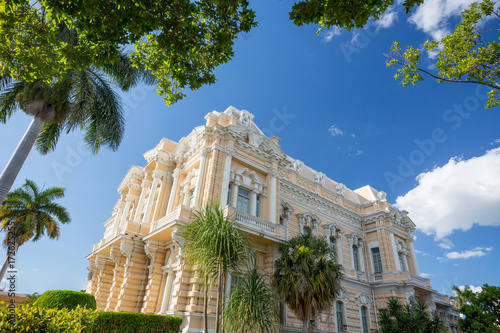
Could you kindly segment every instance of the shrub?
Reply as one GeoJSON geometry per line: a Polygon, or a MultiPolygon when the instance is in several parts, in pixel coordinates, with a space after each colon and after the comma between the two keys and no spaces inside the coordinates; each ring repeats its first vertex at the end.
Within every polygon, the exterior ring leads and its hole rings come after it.
{"type": "Polygon", "coordinates": [[[173,333],[180,332],[180,327],[182,323],[182,319],[174,316],[149,314],[138,313],[118,312],[100,312],[94,323],[92,331],[94,333],[111,332],[120,333],[148,333],[155,332],[173,333]]]}
{"type": "Polygon", "coordinates": [[[7,307],[0,307],[0,332],[11,333],[28,333],[35,332],[54,333],[67,332],[78,333],[89,332],[88,330],[92,325],[98,314],[96,310],[81,308],[79,307],[73,310],[61,309],[49,309],[28,304],[22,305],[14,309],[7,307]]]}
{"type": "Polygon", "coordinates": [[[92,295],[84,292],[80,292],[67,290],[52,290],[44,293],[40,296],[38,298],[33,304],[39,307],[51,309],[66,309],[70,310],[75,309],[79,306],[83,308],[92,309],[96,310],[96,304],[95,297],[92,295]]]}

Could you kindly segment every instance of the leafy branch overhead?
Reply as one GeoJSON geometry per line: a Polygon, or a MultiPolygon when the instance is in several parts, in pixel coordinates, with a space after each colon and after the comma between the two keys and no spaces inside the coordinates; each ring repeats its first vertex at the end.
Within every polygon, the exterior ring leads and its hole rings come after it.
{"type": "Polygon", "coordinates": [[[403,86],[416,83],[424,79],[423,74],[429,75],[441,82],[473,83],[490,87],[486,108],[490,108],[500,104],[500,97],[498,93],[500,86],[499,82],[500,72],[499,66],[500,56],[500,43],[498,37],[494,40],[485,42],[486,33],[477,26],[486,19],[492,18],[496,20],[500,18],[499,9],[491,0],[484,0],[474,3],[467,9],[462,12],[462,20],[455,28],[453,33],[444,37],[441,41],[427,41],[422,49],[409,46],[403,51],[399,43],[395,42],[392,47],[390,54],[385,55],[388,57],[387,66],[398,68],[394,79],[400,79],[403,86]],[[425,50],[429,52],[437,52],[436,72],[422,68],[421,58],[425,50]]]}
{"type": "Polygon", "coordinates": [[[202,85],[215,83],[214,69],[218,66],[229,61],[233,55],[233,40],[241,33],[248,32],[256,25],[254,11],[248,8],[248,0],[203,0],[199,1],[165,0],[156,1],[136,0],[127,1],[121,0],[43,0],[33,4],[28,0],[0,1],[0,38],[4,41],[0,46],[0,75],[10,75],[14,80],[30,82],[38,79],[47,82],[61,77],[70,70],[80,70],[91,65],[98,67],[118,60],[119,51],[126,45],[135,44],[135,51],[130,55],[134,66],[143,66],[159,79],[158,90],[167,103],[171,104],[185,96],[181,89],[199,89],[202,85]],[[77,32],[68,40],[61,39],[58,35],[62,24],[77,32]]]}
{"type": "MultiPolygon", "coordinates": [[[[377,20],[389,7],[394,4],[394,0],[303,0],[294,4],[289,15],[291,20],[298,26],[306,24],[318,24],[320,27],[328,29],[334,26],[350,30],[353,28],[363,28],[370,18],[377,20]]],[[[402,4],[408,14],[414,6],[422,4],[424,0],[405,0],[402,4]]]]}

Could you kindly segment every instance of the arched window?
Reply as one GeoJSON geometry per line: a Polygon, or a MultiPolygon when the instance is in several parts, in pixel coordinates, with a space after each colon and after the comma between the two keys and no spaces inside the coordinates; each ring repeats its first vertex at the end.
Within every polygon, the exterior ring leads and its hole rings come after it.
{"type": "Polygon", "coordinates": [[[344,325],[343,308],[343,304],[341,301],[337,301],[336,304],[336,316],[337,328],[337,332],[344,332],[344,325]]]}
{"type": "Polygon", "coordinates": [[[361,308],[361,315],[362,329],[362,333],[369,333],[368,328],[367,307],[363,306],[361,308]]]}
{"type": "Polygon", "coordinates": [[[305,226],[304,228],[303,226],[303,234],[306,235],[310,235],[311,233],[312,232],[310,227],[305,226]]]}

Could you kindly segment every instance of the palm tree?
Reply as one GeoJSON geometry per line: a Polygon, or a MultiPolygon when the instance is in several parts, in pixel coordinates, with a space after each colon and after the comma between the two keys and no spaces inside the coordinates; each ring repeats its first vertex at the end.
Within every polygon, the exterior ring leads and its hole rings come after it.
{"type": "Polygon", "coordinates": [[[391,297],[388,301],[388,308],[380,311],[379,319],[380,329],[380,333],[436,333],[447,332],[442,321],[437,314],[429,314],[426,310],[426,303],[421,300],[408,304],[403,304],[397,299],[391,297]]]}
{"type": "Polygon", "coordinates": [[[452,289],[452,290],[455,294],[456,295],[450,298],[456,302],[456,305],[459,310],[467,301],[467,299],[465,295],[466,291],[470,289],[469,286],[464,286],[466,287],[461,288],[457,286],[453,286],[452,289]]]}
{"type": "Polygon", "coordinates": [[[340,289],[340,283],[342,276],[341,267],[334,258],[334,251],[325,239],[308,234],[294,237],[284,244],[280,245],[281,256],[275,263],[275,271],[273,277],[273,283],[279,296],[285,301],[295,314],[303,323],[303,332],[307,332],[309,318],[315,317],[334,303],[340,289]]]}
{"type": "MultiPolygon", "coordinates": [[[[29,240],[36,241],[46,234],[50,239],[56,239],[60,236],[59,229],[59,222],[64,224],[70,222],[70,217],[65,208],[54,202],[54,200],[64,197],[64,188],[52,187],[42,191],[32,180],[26,180],[25,184],[21,187],[9,193],[0,209],[0,225],[2,230],[7,232],[3,243],[11,250],[15,253],[22,244],[29,240]],[[12,250],[12,244],[15,244],[12,250]]],[[[9,260],[8,254],[0,272],[0,281],[8,268],[9,260]]]]}
{"type": "MultiPolygon", "coordinates": [[[[0,204],[4,200],[35,142],[37,149],[40,153],[45,154],[55,149],[56,144],[62,131],[69,132],[78,128],[85,132],[84,140],[93,152],[97,152],[102,145],[109,146],[113,151],[117,149],[121,141],[124,130],[123,110],[120,102],[120,98],[113,89],[112,84],[125,92],[142,81],[148,84],[154,84],[157,80],[148,72],[141,68],[134,68],[127,54],[123,53],[118,56],[116,61],[106,66],[98,68],[92,66],[78,71],[70,71],[63,76],[49,83],[38,80],[32,82],[18,81],[13,81],[10,75],[0,76],[0,122],[4,123],[19,109],[23,110],[26,114],[34,116],[32,121],[5,168],[0,176],[0,204]]],[[[61,27],[60,39],[67,41],[77,41],[77,34],[72,30],[61,27]]]]}
{"type": "Polygon", "coordinates": [[[208,292],[208,288],[216,283],[218,287],[217,296],[216,321],[215,331],[218,333],[220,325],[220,314],[222,313],[223,301],[222,297],[224,293],[223,289],[226,283],[226,274],[229,270],[234,271],[240,271],[240,264],[248,261],[252,257],[251,245],[241,229],[239,229],[233,220],[229,217],[225,216],[224,212],[215,201],[209,203],[202,209],[194,213],[192,221],[181,234],[185,239],[183,251],[184,260],[190,268],[196,271],[200,280],[204,285],[205,293],[204,310],[205,332],[208,332],[207,314],[208,292]]]}
{"type": "Polygon", "coordinates": [[[238,333],[251,332],[270,333],[275,331],[279,317],[278,313],[279,305],[277,297],[258,270],[255,264],[249,271],[248,275],[232,288],[229,298],[225,307],[224,326],[228,331],[238,333]]]}

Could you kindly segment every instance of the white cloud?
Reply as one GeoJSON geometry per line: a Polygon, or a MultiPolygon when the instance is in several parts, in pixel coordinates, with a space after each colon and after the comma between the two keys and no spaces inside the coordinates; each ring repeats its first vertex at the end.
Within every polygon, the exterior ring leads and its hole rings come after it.
{"type": "Polygon", "coordinates": [[[473,249],[460,252],[452,252],[446,253],[446,258],[449,259],[467,259],[475,257],[479,257],[486,256],[489,248],[487,248],[477,247],[473,249]]]}
{"type": "Polygon", "coordinates": [[[419,6],[410,17],[408,21],[414,24],[420,30],[431,36],[434,40],[439,40],[443,37],[451,32],[449,25],[449,20],[454,17],[458,17],[463,10],[477,0],[426,0],[423,4],[419,6]]]}
{"type": "Polygon", "coordinates": [[[335,125],[333,125],[329,128],[328,132],[329,131],[332,136],[341,136],[343,135],[343,131],[335,125]]]}
{"type": "Polygon", "coordinates": [[[500,226],[500,165],[500,147],[487,151],[484,155],[466,160],[455,158],[450,159],[448,163],[441,167],[437,167],[430,171],[422,173],[417,176],[418,185],[403,196],[397,197],[396,202],[399,207],[410,212],[410,216],[420,230],[429,235],[435,235],[437,240],[442,242],[442,239],[459,229],[467,231],[475,224],[482,226],[500,226]]]}
{"type": "Polygon", "coordinates": [[[494,141],[489,144],[491,145],[500,145],[500,139],[498,139],[494,140],[494,141]]]}
{"type": "Polygon", "coordinates": [[[392,9],[391,10],[387,10],[379,19],[379,20],[374,21],[375,24],[377,28],[377,30],[389,28],[394,25],[398,18],[397,12],[392,9]]]}
{"type": "Polygon", "coordinates": [[[333,38],[333,37],[341,35],[342,31],[342,29],[338,27],[334,27],[332,28],[323,34],[323,41],[327,43],[331,41],[333,38]]]}
{"type": "Polygon", "coordinates": [[[438,246],[445,249],[451,249],[454,245],[452,241],[450,239],[446,238],[441,238],[443,239],[435,239],[435,241],[439,241],[440,243],[439,242],[438,246]]]}
{"type": "Polygon", "coordinates": [[[432,276],[433,276],[433,274],[425,273],[421,272],[420,275],[421,277],[428,278],[432,276]]]}
{"type": "Polygon", "coordinates": [[[364,153],[363,152],[362,150],[361,150],[357,150],[356,155],[358,156],[364,153]]]}
{"type": "MultiPolygon", "coordinates": [[[[472,285],[467,286],[475,293],[479,293],[482,292],[482,287],[480,286],[476,287],[472,285]]],[[[458,286],[459,290],[463,291],[465,290],[465,286],[458,286]]],[[[454,292],[455,294],[456,296],[456,292],[454,292]]]]}

